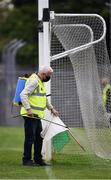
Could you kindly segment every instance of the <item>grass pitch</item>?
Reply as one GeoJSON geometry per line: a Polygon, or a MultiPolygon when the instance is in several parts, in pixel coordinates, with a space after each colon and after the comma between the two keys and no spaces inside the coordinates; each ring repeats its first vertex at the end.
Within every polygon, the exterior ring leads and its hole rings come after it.
{"type": "Polygon", "coordinates": [[[97,157],[93,154],[91,153],[89,143],[88,145],[87,139],[83,130],[84,129],[79,129],[77,128],[73,130],[75,134],[74,135],[77,139],[79,134],[79,142],[83,144],[87,152],[83,152],[76,142],[72,140],[66,145],[61,153],[57,154],[53,154],[52,166],[48,167],[23,167],[21,163],[23,146],[23,139],[24,141],[23,133],[23,129],[21,128],[1,127],[0,130],[0,179],[86,179],[111,179],[111,161],[104,160],[97,157]]]}

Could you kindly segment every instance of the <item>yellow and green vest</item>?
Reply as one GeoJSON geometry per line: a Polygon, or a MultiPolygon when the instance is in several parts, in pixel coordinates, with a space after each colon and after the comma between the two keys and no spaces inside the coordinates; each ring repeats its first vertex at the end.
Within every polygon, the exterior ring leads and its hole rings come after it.
{"type": "Polygon", "coordinates": [[[109,84],[107,84],[103,90],[102,96],[104,105],[106,106],[106,105],[108,98],[107,93],[109,89],[111,92],[111,85],[109,84]]]}
{"type": "MultiPolygon", "coordinates": [[[[33,74],[27,79],[26,84],[27,84],[30,79],[35,80],[33,79],[38,79],[37,83],[37,87],[36,88],[32,94],[28,96],[28,100],[32,110],[33,114],[37,115],[40,118],[44,118],[45,114],[46,104],[46,89],[43,83],[35,73],[33,74]]],[[[27,112],[25,108],[23,106],[21,109],[21,115],[28,116],[23,114],[27,114],[27,112]]]]}

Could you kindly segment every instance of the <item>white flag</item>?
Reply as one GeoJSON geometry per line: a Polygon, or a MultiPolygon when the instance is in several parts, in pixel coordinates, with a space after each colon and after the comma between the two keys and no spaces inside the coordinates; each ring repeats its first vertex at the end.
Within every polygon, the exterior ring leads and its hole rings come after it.
{"type": "Polygon", "coordinates": [[[63,132],[68,130],[68,128],[66,128],[66,126],[61,120],[59,117],[54,116],[50,113],[48,116],[48,119],[47,120],[51,122],[48,122],[44,120],[42,120],[43,130],[41,133],[41,135],[44,139],[44,141],[48,141],[52,139],[53,137],[59,133],[63,132]]]}

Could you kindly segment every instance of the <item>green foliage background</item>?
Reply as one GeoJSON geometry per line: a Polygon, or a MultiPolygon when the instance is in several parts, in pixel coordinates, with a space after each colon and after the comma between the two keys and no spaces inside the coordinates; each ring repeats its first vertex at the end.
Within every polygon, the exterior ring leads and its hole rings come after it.
{"type": "MultiPolygon", "coordinates": [[[[26,43],[26,44],[23,48],[19,50],[17,57],[17,63],[22,65],[29,66],[33,66],[37,65],[38,57],[38,38],[37,31],[38,21],[37,23],[38,6],[37,1],[31,0],[11,0],[14,4],[15,8],[11,11],[7,9],[0,9],[0,52],[1,52],[5,44],[11,40],[15,38],[19,39],[23,39],[26,43]]],[[[109,25],[108,27],[109,21],[109,10],[107,6],[105,4],[105,0],[76,0],[50,0],[50,9],[56,11],[56,12],[71,13],[97,13],[103,16],[105,19],[107,23],[108,29],[108,33],[109,31],[109,25]]],[[[109,35],[108,38],[109,40],[109,35]]]]}

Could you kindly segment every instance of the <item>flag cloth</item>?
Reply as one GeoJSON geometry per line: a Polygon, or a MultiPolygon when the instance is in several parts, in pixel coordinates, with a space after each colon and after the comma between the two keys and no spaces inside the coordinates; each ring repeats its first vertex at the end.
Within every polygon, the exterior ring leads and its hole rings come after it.
{"type": "Polygon", "coordinates": [[[52,115],[51,113],[49,117],[48,115],[48,120],[51,122],[48,122],[44,120],[42,120],[42,123],[43,129],[41,133],[42,138],[44,138],[44,141],[48,141],[52,139],[53,137],[59,133],[66,131],[68,131],[68,128],[66,128],[66,125],[62,122],[60,118],[52,115]],[[58,124],[53,124],[56,123],[58,124]]]}
{"type": "Polygon", "coordinates": [[[60,152],[63,148],[69,141],[70,140],[69,135],[67,131],[60,133],[55,136],[54,136],[52,141],[53,147],[55,152],[60,152]]]}
{"type": "Polygon", "coordinates": [[[69,141],[68,128],[66,128],[66,126],[59,117],[53,116],[51,113],[47,112],[46,120],[50,121],[52,122],[48,122],[44,120],[42,120],[42,125],[43,129],[41,133],[41,137],[44,138],[44,142],[48,143],[47,142],[52,140],[52,144],[54,149],[54,151],[59,152],[64,146],[69,141]],[[58,124],[53,124],[56,123],[58,124]]]}

